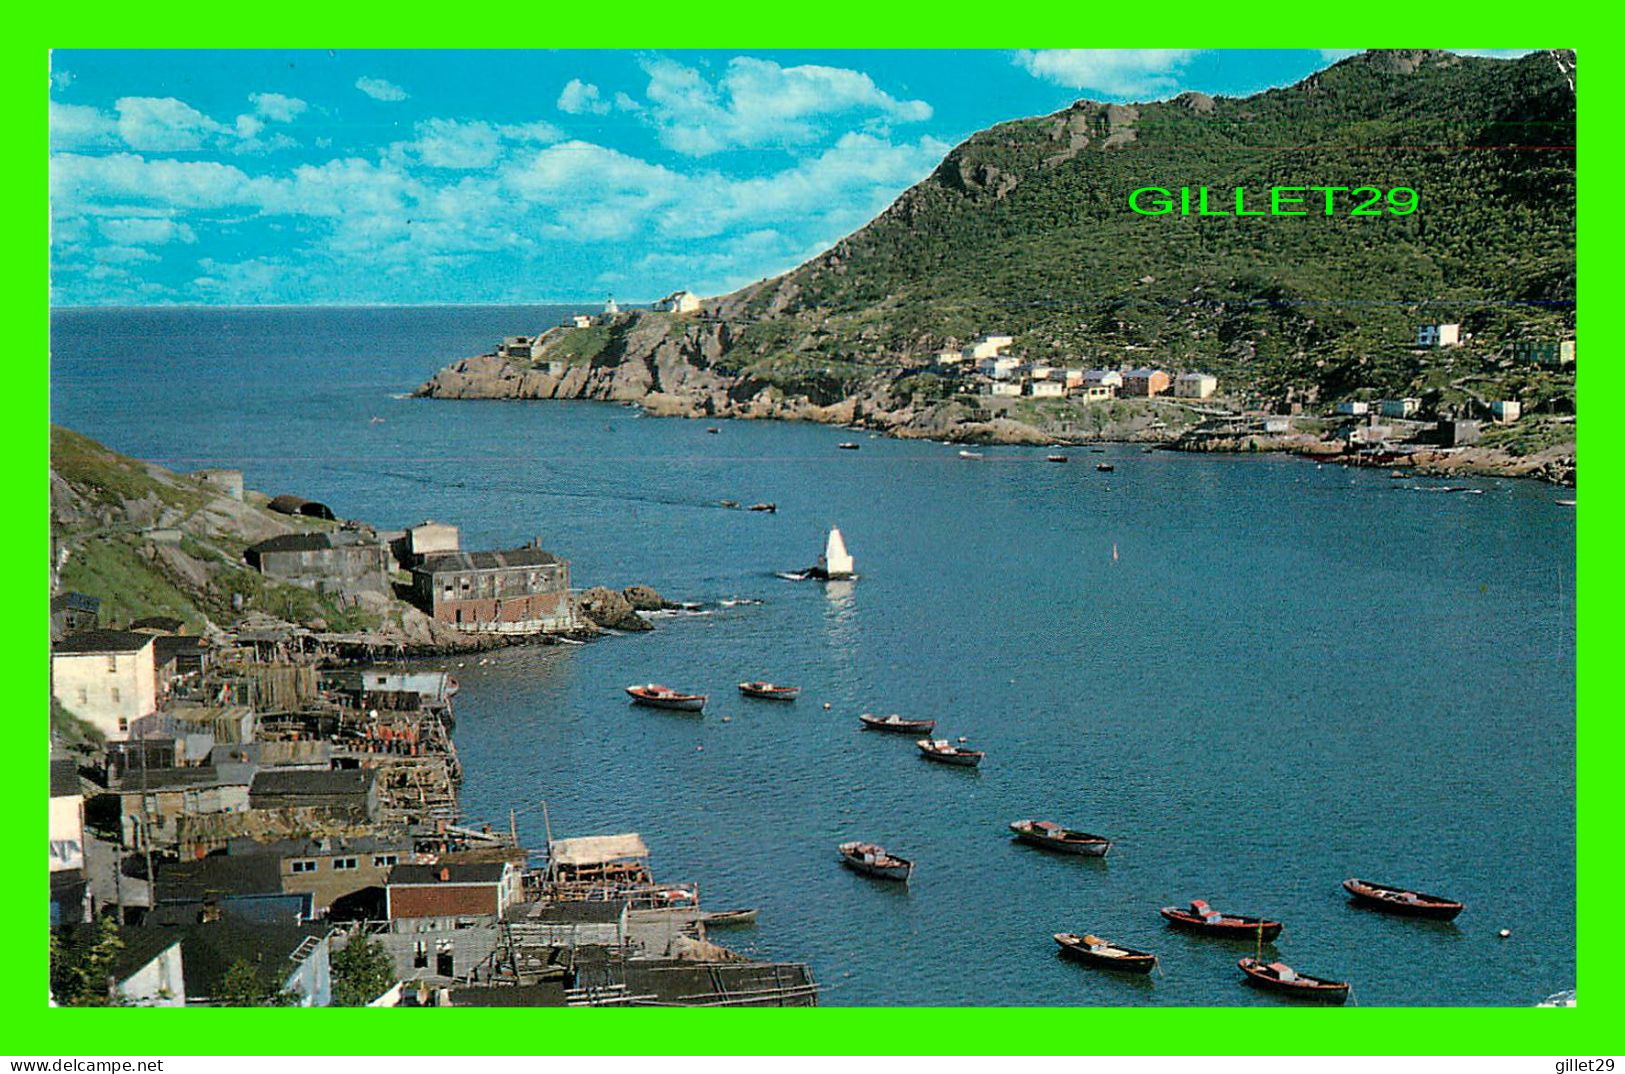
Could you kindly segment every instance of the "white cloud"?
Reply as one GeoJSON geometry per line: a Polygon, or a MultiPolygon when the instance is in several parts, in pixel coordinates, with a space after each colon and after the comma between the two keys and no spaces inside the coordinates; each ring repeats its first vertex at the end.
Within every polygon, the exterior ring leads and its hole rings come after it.
{"type": "Polygon", "coordinates": [[[127,217],[123,218],[109,218],[98,221],[98,227],[102,235],[112,242],[128,246],[149,245],[161,245],[175,242],[191,244],[196,242],[196,235],[190,226],[166,217],[127,217]]]}
{"type": "Polygon", "coordinates": [[[65,70],[52,71],[50,78],[51,85],[55,88],[60,89],[65,89],[72,84],[76,77],[71,71],[65,70]]]}
{"type": "Polygon", "coordinates": [[[515,145],[553,141],[560,137],[558,130],[545,122],[511,125],[500,125],[479,121],[466,121],[436,118],[415,125],[416,140],[391,146],[389,153],[400,160],[415,159],[430,167],[459,170],[475,170],[489,168],[515,145]]]}
{"type": "Polygon", "coordinates": [[[835,116],[856,117],[880,129],[890,122],[917,122],[931,118],[931,105],[919,100],[901,100],[880,89],[868,75],[855,70],[811,65],[788,67],[750,57],[735,57],[714,86],[699,70],[659,57],[645,60],[642,66],[651,79],[647,88],[648,120],[655,126],[664,145],[686,155],[704,156],[733,147],[808,144],[828,133],[835,116]]]}
{"type": "Polygon", "coordinates": [[[387,102],[397,102],[407,99],[408,95],[402,88],[383,79],[362,76],[356,80],[355,87],[368,96],[374,99],[387,102]]]}
{"type": "Polygon", "coordinates": [[[255,93],[248,96],[254,108],[254,114],[272,122],[291,122],[308,109],[308,104],[304,100],[275,93],[255,93]]]}
{"type": "Polygon", "coordinates": [[[53,148],[64,149],[84,148],[114,144],[118,127],[113,119],[98,109],[90,106],[67,104],[51,101],[49,105],[49,127],[50,143],[53,148]]]}
{"type": "Polygon", "coordinates": [[[607,114],[611,109],[611,104],[603,99],[598,86],[572,78],[564,87],[556,103],[558,109],[570,114],[607,114]]]}
{"type": "Polygon", "coordinates": [[[1015,53],[1014,62],[1036,77],[1073,89],[1094,91],[1110,97],[1157,98],[1169,96],[1181,90],[1179,78],[1187,64],[1200,50],[1113,50],[1057,49],[1053,50],[1022,50],[1015,53]]]}
{"type": "Polygon", "coordinates": [[[223,125],[176,98],[124,97],[116,101],[114,107],[118,117],[116,123],[118,134],[128,146],[139,151],[183,151],[201,148],[206,142],[226,129],[223,125]]]}
{"type": "Polygon", "coordinates": [[[97,157],[63,152],[51,158],[51,188],[53,202],[66,211],[82,210],[100,205],[146,204],[169,210],[207,210],[259,204],[277,187],[274,180],[252,178],[235,166],[209,161],[150,160],[140,155],[120,152],[97,157]]]}

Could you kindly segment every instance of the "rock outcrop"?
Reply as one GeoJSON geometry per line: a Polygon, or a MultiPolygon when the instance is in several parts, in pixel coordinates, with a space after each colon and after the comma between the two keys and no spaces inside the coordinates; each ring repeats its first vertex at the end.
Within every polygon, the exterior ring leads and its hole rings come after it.
{"type": "Polygon", "coordinates": [[[651,624],[638,615],[631,601],[623,593],[604,587],[593,587],[580,593],[576,598],[577,611],[589,621],[602,628],[625,631],[645,631],[653,629],[651,624]]]}

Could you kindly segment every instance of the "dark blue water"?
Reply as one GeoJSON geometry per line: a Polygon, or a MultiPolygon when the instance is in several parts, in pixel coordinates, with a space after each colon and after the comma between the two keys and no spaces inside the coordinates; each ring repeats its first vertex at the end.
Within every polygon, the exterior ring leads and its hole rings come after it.
{"type": "Polygon", "coordinates": [[[466,547],[516,544],[535,536],[571,559],[577,584],[649,582],[679,600],[764,599],[581,648],[520,648],[456,668],[467,811],[501,825],[518,808],[522,836],[539,845],[546,799],[555,835],[642,831],[662,879],[698,881],[708,907],[760,906],[760,927],[717,937],[757,955],[810,960],[831,1004],[1279,1004],[1241,985],[1234,960],[1252,949],[1168,931],[1155,909],[1194,898],[1286,922],[1274,953],[1304,971],[1350,979],[1360,1005],[1522,1005],[1574,984],[1574,515],[1550,486],[1486,479],[1482,496],[1412,492],[1382,475],[1287,460],[1073,449],[1070,465],[1045,464],[1038,449],[994,448],[975,463],[940,445],[863,438],[859,453],[834,450],[851,432],[815,425],[657,420],[605,404],[429,401],[399,398],[444,362],[558,320],[556,309],[68,311],[54,316],[54,419],[127,452],[179,468],[241,466],[251,487],[324,499],[341,514],[393,527],[431,517],[461,524],[466,547]],[[930,766],[905,738],[858,731],[860,711],[930,715],[989,754],[979,772],[930,766]],[[1449,895],[1469,904],[1454,925],[1399,920],[1350,907],[1338,885],[1355,874],[1449,895]],[[1128,980],[1059,961],[1053,931],[1092,931],[1163,956],[1160,976],[1128,980]],[[1007,821],[1047,817],[1119,840],[1107,861],[1059,859],[1008,842],[1007,821]],[[877,840],[918,863],[907,892],[841,870],[833,846],[850,837],[877,840]],[[784,582],[770,572],[810,563],[831,523],[842,527],[862,577],[846,587],[784,582]],[[703,721],[627,707],[621,687],[650,679],[713,694],[703,721]],[[732,684],[760,676],[805,687],[794,706],[737,700],[732,684]],[[777,516],[722,510],[721,499],[777,501],[777,516]]]}

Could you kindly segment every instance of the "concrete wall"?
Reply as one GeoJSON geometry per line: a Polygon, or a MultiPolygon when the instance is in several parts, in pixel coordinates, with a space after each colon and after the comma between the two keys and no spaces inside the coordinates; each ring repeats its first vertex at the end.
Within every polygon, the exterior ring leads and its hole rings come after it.
{"type": "Polygon", "coordinates": [[[130,1005],[145,1007],[180,1007],[185,1005],[184,971],[181,943],[177,940],[151,961],[119,984],[119,992],[130,1005]]]}
{"type": "Polygon", "coordinates": [[[53,653],[51,666],[53,694],[62,705],[97,728],[110,740],[127,739],[131,722],[157,710],[157,687],[153,645],[151,641],[137,653],[53,653]]]}

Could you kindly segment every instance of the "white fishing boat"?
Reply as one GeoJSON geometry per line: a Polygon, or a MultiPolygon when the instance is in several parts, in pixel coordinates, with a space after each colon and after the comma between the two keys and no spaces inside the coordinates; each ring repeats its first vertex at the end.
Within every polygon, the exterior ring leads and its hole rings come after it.
{"type": "Polygon", "coordinates": [[[984,458],[984,453],[973,451],[967,449],[963,449],[958,452],[958,458],[969,460],[979,460],[984,458]]]}
{"type": "Polygon", "coordinates": [[[776,572],[778,576],[790,580],[804,580],[811,579],[825,581],[851,580],[857,577],[854,571],[854,560],[848,552],[839,528],[832,528],[827,538],[824,552],[819,556],[815,565],[801,572],[776,572]]]}

